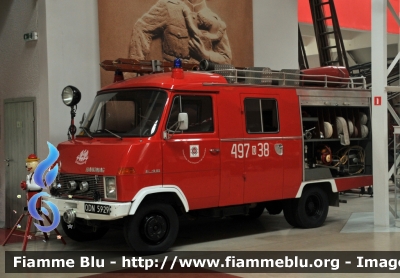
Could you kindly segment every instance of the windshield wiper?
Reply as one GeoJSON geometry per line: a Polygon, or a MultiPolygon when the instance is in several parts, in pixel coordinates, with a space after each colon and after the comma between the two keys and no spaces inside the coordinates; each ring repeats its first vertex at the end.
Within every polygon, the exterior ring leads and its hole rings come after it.
{"type": "Polygon", "coordinates": [[[93,135],[92,137],[89,132],[86,128],[81,126],[80,128],[92,139],[93,139],[93,135]]]}
{"type": "Polygon", "coordinates": [[[114,133],[107,129],[104,129],[104,130],[113,135],[121,140],[122,140],[122,137],[114,133]]]}

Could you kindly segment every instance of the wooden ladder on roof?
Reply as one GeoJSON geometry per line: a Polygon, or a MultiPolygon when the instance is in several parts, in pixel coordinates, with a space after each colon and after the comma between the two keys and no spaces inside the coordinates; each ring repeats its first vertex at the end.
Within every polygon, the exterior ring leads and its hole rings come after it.
{"type": "Polygon", "coordinates": [[[343,66],[349,69],[348,61],[339,24],[334,3],[334,0],[309,0],[313,22],[315,35],[319,54],[320,66],[343,66]],[[337,55],[336,59],[332,59],[332,50],[336,50],[337,55]],[[328,30],[327,26],[330,22],[332,25],[332,30],[328,30]],[[330,39],[334,39],[334,45],[330,45],[330,39]]]}

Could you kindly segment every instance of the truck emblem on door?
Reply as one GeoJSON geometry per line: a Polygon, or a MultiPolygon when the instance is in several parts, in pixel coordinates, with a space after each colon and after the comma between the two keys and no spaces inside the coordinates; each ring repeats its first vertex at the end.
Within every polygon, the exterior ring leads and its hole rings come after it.
{"type": "Polygon", "coordinates": [[[185,154],[185,150],[182,150],[183,156],[185,159],[187,161],[192,164],[197,164],[201,162],[204,158],[206,154],[206,148],[204,148],[204,153],[200,159],[200,154],[200,150],[199,145],[190,145],[189,148],[189,159],[185,154]],[[191,161],[190,158],[199,158],[199,159],[195,159],[195,161],[191,161]]]}
{"type": "Polygon", "coordinates": [[[79,165],[81,165],[85,164],[88,159],[88,150],[83,150],[77,157],[75,163],[79,165]]]}
{"type": "Polygon", "coordinates": [[[199,157],[199,146],[197,145],[190,145],[190,157],[199,157]]]}

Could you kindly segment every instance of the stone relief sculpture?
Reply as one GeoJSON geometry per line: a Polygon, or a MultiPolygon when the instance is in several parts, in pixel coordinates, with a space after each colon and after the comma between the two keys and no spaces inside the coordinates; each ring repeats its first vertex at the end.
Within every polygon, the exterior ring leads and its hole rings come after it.
{"type": "Polygon", "coordinates": [[[129,58],[141,60],[148,59],[151,44],[154,38],[160,37],[162,41],[162,54],[164,60],[171,61],[178,57],[182,59],[186,62],[195,63],[205,59],[218,64],[230,64],[232,57],[231,49],[226,31],[226,24],[212,11],[207,6],[205,0],[159,0],[150,10],[137,20],[133,27],[131,39],[129,47],[129,58]]]}

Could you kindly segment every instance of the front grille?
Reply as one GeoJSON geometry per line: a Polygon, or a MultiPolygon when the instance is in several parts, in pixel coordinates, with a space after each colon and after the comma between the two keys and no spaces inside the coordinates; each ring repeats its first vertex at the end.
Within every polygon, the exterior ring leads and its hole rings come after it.
{"type": "Polygon", "coordinates": [[[61,188],[57,188],[56,192],[58,196],[68,198],[71,194],[73,198],[77,198],[86,199],[97,200],[104,197],[103,176],[95,175],[86,175],[68,174],[64,174],[60,173],[56,179],[56,183],[61,185],[61,188]],[[89,190],[85,192],[80,192],[79,186],[82,181],[88,182],[89,186],[89,190]],[[72,191],[71,192],[68,188],[69,181],[75,181],[77,184],[77,189],[72,191]]]}

